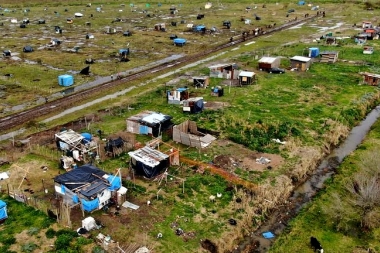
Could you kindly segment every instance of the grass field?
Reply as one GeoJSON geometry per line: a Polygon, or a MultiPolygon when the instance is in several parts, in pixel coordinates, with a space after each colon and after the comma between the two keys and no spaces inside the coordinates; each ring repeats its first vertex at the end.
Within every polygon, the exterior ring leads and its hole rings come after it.
{"type": "MultiPolygon", "coordinates": [[[[236,62],[241,69],[257,72],[258,82],[254,85],[239,87],[225,86],[220,79],[211,79],[212,86],[222,85],[226,91],[223,97],[210,96],[210,89],[194,89],[188,81],[182,80],[170,85],[166,85],[172,78],[181,77],[185,74],[192,76],[208,74],[207,63],[144,86],[114,100],[85,109],[81,113],[41,126],[45,129],[79,119],[82,124],[76,125],[76,130],[96,134],[96,129],[102,129],[106,135],[116,135],[125,130],[125,119],[141,110],[154,110],[171,115],[176,125],[187,119],[195,120],[200,127],[219,132],[219,140],[230,142],[222,146],[220,141],[201,151],[172,143],[165,135],[165,140],[181,150],[181,155],[197,161],[208,163],[221,153],[240,160],[245,154],[252,157],[256,152],[279,155],[286,161],[272,170],[253,171],[238,165],[233,172],[242,178],[259,185],[255,196],[248,191],[208,172],[201,174],[195,172],[195,168],[185,164],[170,169],[171,175],[186,179],[184,186],[175,177],[164,184],[137,179],[135,183],[128,181],[123,182],[129,186],[128,196],[130,201],[141,206],[138,212],[127,211],[122,217],[114,217],[101,211],[91,214],[106,224],[101,233],[110,235],[125,246],[134,243],[144,243],[157,252],[204,252],[199,243],[201,239],[209,239],[217,244],[220,252],[228,251],[234,248],[243,235],[253,230],[275,205],[281,204],[291,192],[293,180],[302,180],[315,166],[324,154],[346,136],[349,129],[365,116],[369,109],[380,101],[378,88],[359,84],[362,79],[358,72],[365,71],[376,72],[380,62],[378,55],[379,41],[368,42],[376,49],[373,55],[363,55],[361,47],[348,38],[334,47],[313,40],[325,33],[317,27],[332,26],[343,20],[346,24],[334,30],[334,34],[351,36],[358,33],[348,25],[355,22],[359,24],[368,12],[361,4],[334,5],[329,3],[323,8],[335,14],[325,19],[317,19],[312,22],[315,26],[304,25],[297,29],[293,29],[257,39],[254,44],[230,51],[213,62],[236,62]],[[296,72],[288,71],[282,75],[271,74],[257,70],[257,59],[264,55],[282,56],[281,67],[289,68],[289,58],[295,55],[306,55],[309,47],[319,47],[321,51],[336,50],[340,52],[338,62],[334,64],[313,63],[308,72],[296,72]],[[165,89],[189,86],[191,95],[203,96],[206,102],[221,102],[226,105],[222,109],[205,111],[199,114],[184,114],[179,106],[166,104],[165,89]],[[87,126],[83,125],[83,115],[95,115],[98,119],[87,126]],[[220,192],[224,193],[215,203],[209,202],[209,196],[220,192]],[[176,236],[174,230],[179,227],[186,231],[186,236],[176,236]],[[281,146],[271,140],[277,138],[287,141],[287,145],[281,146]],[[236,219],[239,226],[230,226],[227,222],[230,217],[236,219]],[[150,199],[153,204],[149,208],[145,203],[150,199]],[[243,203],[237,203],[235,198],[243,198],[243,203]],[[164,235],[161,239],[157,239],[158,232],[164,235]],[[357,16],[348,16],[352,11],[357,16]]],[[[121,68],[114,53],[128,41],[132,49],[131,60],[122,67],[138,66],[174,53],[195,53],[230,37],[232,32],[224,30],[215,37],[204,36],[184,33],[183,27],[172,27],[165,33],[150,30],[155,23],[164,21],[171,3],[179,6],[180,2],[164,3],[161,11],[153,1],[148,13],[160,13],[161,18],[156,17],[149,19],[141,13],[146,3],[135,3],[137,12],[130,12],[129,2],[124,12],[118,12],[122,1],[92,3],[92,7],[86,7],[87,2],[58,1],[47,5],[51,18],[41,34],[55,35],[49,24],[64,25],[69,49],[84,39],[84,35],[90,31],[95,35],[95,41],[83,45],[78,53],[66,52],[60,48],[52,51],[41,50],[21,56],[43,64],[30,65],[22,61],[14,62],[0,61],[1,73],[15,73],[12,79],[0,80],[8,90],[1,106],[17,105],[21,100],[33,100],[37,96],[44,96],[60,89],[55,83],[57,75],[83,66],[83,60],[90,55],[107,62],[94,65],[92,78],[117,72],[121,68]],[[149,27],[147,31],[133,30],[133,36],[127,38],[120,35],[105,35],[100,31],[114,19],[108,14],[117,13],[121,18],[128,10],[128,19],[139,19],[149,27]],[[90,8],[99,18],[92,22],[91,28],[85,27],[83,19],[74,21],[72,26],[66,25],[64,11],[67,6],[70,14],[82,10],[87,16],[90,8]],[[183,33],[191,41],[183,48],[173,47],[166,35],[172,33],[183,33]],[[93,9],[103,3],[104,12],[96,13],[93,9]],[[60,16],[52,15],[53,9],[58,10],[60,16]],[[63,70],[52,69],[48,66],[58,67],[63,70]]],[[[21,146],[14,154],[7,151],[13,147],[5,142],[0,152],[0,156],[10,159],[12,164],[0,167],[0,171],[6,171],[14,164],[24,168],[33,167],[36,173],[30,173],[29,177],[38,198],[46,198],[40,181],[45,178],[52,193],[51,178],[58,174],[58,154],[52,141],[53,130],[44,136],[45,144],[42,148],[21,146]],[[48,173],[37,173],[42,164],[49,167],[48,173]]],[[[204,24],[219,26],[226,17],[232,21],[232,31],[239,33],[246,27],[240,20],[240,15],[253,15],[253,12],[244,12],[248,2],[223,2],[221,8],[205,11],[204,24]]],[[[258,9],[263,19],[260,25],[285,22],[286,9],[294,8],[301,13],[309,12],[309,6],[298,7],[295,3],[277,5],[269,0],[265,9],[258,3],[258,9]]],[[[326,232],[314,228],[314,235],[329,242],[323,244],[332,249],[352,249],[357,246],[367,246],[356,239],[347,239],[347,244],[342,247],[337,233],[332,227],[326,232]]],[[[103,158],[99,167],[111,173],[118,167],[123,168],[123,177],[128,175],[128,155],[124,154],[114,159],[103,158]]],[[[26,15],[20,10],[30,6],[30,15],[42,15],[45,4],[18,2],[17,6],[10,3],[9,8],[18,8],[14,14],[20,20],[26,15]]],[[[191,4],[183,4],[176,20],[194,20],[199,8],[205,3],[196,2],[191,4]]],[[[307,233],[291,246],[291,242],[284,243],[290,235],[285,235],[279,242],[289,246],[295,252],[307,252],[307,233]]],[[[20,37],[28,37],[27,41],[35,47],[48,41],[44,38],[43,43],[27,31],[20,32],[20,37]]],[[[16,44],[14,51],[19,51],[25,43],[15,38],[6,38],[4,48],[16,44]]],[[[11,250],[20,244],[12,239],[6,248],[11,250]]],[[[81,214],[73,218],[74,227],[80,225],[81,214]]],[[[42,129],[31,123],[28,134],[42,129]]],[[[134,29],[130,22],[119,24],[124,29],[134,29]]],[[[86,253],[84,248],[77,246],[74,239],[72,248],[86,253]]],[[[138,136],[136,140],[143,143],[151,138],[138,136]]],[[[275,245],[274,252],[287,252],[280,246],[275,245]]],[[[22,232],[30,228],[22,224],[16,224],[22,232]]],[[[78,84],[89,79],[75,76],[78,84]]],[[[376,21],[377,8],[373,13],[372,21],[376,21]]],[[[369,236],[367,245],[375,248],[369,236]]],[[[43,248],[44,242],[39,241],[36,245],[43,248]]]]}

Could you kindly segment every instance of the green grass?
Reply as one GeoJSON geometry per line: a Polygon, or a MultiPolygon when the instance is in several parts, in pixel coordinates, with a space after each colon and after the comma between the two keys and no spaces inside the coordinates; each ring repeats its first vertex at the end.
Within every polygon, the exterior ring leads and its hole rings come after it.
{"type": "Polygon", "coordinates": [[[379,143],[380,123],[377,121],[365,140],[354,153],[347,157],[338,170],[338,174],[334,176],[334,178],[328,182],[326,189],[319,193],[313,202],[302,210],[299,215],[290,222],[287,232],[280,236],[275,243],[269,252],[283,252],[287,251],[300,252],[312,252],[309,245],[309,240],[310,236],[316,236],[321,242],[325,251],[338,252],[351,252],[356,248],[361,248],[365,249],[370,248],[376,251],[380,250],[379,235],[379,228],[370,229],[360,228],[360,223],[358,224],[356,219],[360,219],[359,207],[350,207],[355,209],[354,214],[355,219],[337,222],[328,212],[324,211],[323,207],[337,205],[333,200],[332,195],[338,193],[345,202],[350,196],[345,188],[344,182],[354,174],[364,169],[360,165],[360,161],[369,159],[368,155],[373,154],[378,148],[379,143]]]}

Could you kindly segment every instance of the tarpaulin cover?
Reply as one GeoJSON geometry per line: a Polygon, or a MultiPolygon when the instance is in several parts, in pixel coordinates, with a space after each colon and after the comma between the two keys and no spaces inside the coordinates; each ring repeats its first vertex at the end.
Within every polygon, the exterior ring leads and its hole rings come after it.
{"type": "Polygon", "coordinates": [[[204,107],[204,103],[203,99],[201,99],[197,101],[196,102],[194,105],[194,113],[197,113],[202,111],[204,107]]]}
{"type": "Polygon", "coordinates": [[[146,176],[144,177],[151,178],[159,174],[163,169],[168,167],[168,162],[169,161],[165,160],[163,161],[161,161],[160,164],[154,167],[151,167],[139,161],[136,161],[136,165],[134,166],[133,166],[136,172],[136,174],[146,176]],[[166,162],[164,161],[168,161],[166,162]]]}
{"type": "Polygon", "coordinates": [[[74,203],[78,203],[79,201],[78,196],[77,195],[73,195],[72,199],[74,203]]]}
{"type": "Polygon", "coordinates": [[[85,184],[94,182],[95,181],[100,180],[99,177],[103,177],[106,173],[98,168],[94,166],[87,164],[65,173],[57,176],[54,179],[55,182],[65,185],[65,187],[71,190],[72,189],[76,188],[85,184]]]}
{"type": "Polygon", "coordinates": [[[121,186],[121,182],[120,177],[110,175],[107,179],[108,181],[111,185],[108,189],[110,189],[112,191],[120,188],[121,186]]]}
{"type": "Polygon", "coordinates": [[[119,148],[123,147],[124,143],[124,140],[120,137],[116,139],[109,139],[106,144],[105,149],[108,152],[113,152],[113,148],[119,148]]]}
{"type": "Polygon", "coordinates": [[[0,220],[4,219],[8,217],[7,213],[7,209],[6,205],[7,206],[5,202],[1,200],[0,201],[0,220]]]}
{"type": "Polygon", "coordinates": [[[264,238],[269,239],[276,237],[275,236],[273,233],[268,231],[269,232],[265,232],[262,234],[264,238]]]}
{"type": "Polygon", "coordinates": [[[97,197],[96,199],[89,201],[85,201],[87,200],[81,199],[81,201],[83,210],[88,211],[86,212],[90,212],[94,210],[98,209],[99,205],[99,200],[97,197]]]}
{"type": "Polygon", "coordinates": [[[70,86],[74,84],[74,80],[73,76],[65,74],[66,75],[62,75],[58,76],[58,81],[59,85],[64,86],[70,86]]]}

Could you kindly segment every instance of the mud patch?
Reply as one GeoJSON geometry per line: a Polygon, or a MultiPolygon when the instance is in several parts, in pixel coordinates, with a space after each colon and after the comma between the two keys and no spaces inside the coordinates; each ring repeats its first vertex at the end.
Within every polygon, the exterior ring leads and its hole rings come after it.
{"type": "Polygon", "coordinates": [[[202,241],[201,244],[202,247],[207,250],[211,253],[218,253],[218,249],[216,245],[208,239],[206,239],[202,241]]]}
{"type": "Polygon", "coordinates": [[[212,161],[215,166],[219,167],[231,172],[238,168],[243,169],[247,171],[258,171],[260,172],[269,169],[273,170],[278,168],[284,163],[284,159],[279,155],[275,154],[263,153],[251,150],[241,145],[231,142],[227,140],[216,140],[212,145],[211,149],[216,149],[217,146],[221,149],[216,152],[220,152],[222,154],[215,155],[212,161]],[[256,159],[260,159],[262,157],[266,158],[270,160],[270,162],[266,164],[261,164],[256,162],[256,159]]]}
{"type": "Polygon", "coordinates": [[[208,100],[205,104],[205,109],[210,110],[215,110],[222,109],[229,106],[229,103],[225,102],[209,101],[208,100]]]}

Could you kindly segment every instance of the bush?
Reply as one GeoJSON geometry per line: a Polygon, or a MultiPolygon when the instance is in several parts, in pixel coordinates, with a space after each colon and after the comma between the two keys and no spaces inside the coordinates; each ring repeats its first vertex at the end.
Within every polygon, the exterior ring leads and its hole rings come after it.
{"type": "Polygon", "coordinates": [[[54,238],[56,235],[56,231],[54,229],[50,228],[45,232],[45,234],[48,239],[54,238]]]}
{"type": "Polygon", "coordinates": [[[27,243],[21,246],[21,251],[24,252],[32,252],[39,247],[36,244],[32,243],[27,243]]]}
{"type": "Polygon", "coordinates": [[[69,247],[71,242],[73,238],[73,237],[67,234],[63,234],[59,236],[58,236],[56,241],[55,242],[55,246],[56,250],[64,250],[69,247]]]}

